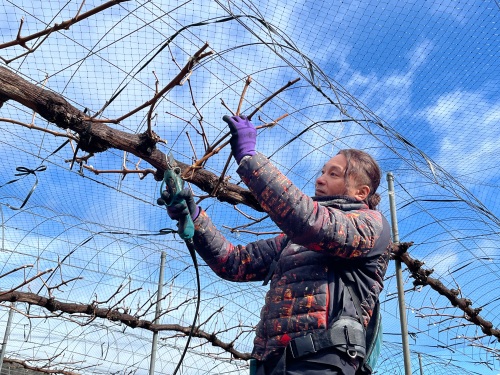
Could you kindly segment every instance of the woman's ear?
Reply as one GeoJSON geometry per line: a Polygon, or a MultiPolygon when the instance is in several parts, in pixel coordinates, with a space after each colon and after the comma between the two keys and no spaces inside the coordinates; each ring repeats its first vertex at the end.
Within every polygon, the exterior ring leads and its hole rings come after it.
{"type": "Polygon", "coordinates": [[[370,187],[367,185],[361,185],[355,189],[354,195],[357,201],[363,201],[369,196],[370,192],[370,187]]]}

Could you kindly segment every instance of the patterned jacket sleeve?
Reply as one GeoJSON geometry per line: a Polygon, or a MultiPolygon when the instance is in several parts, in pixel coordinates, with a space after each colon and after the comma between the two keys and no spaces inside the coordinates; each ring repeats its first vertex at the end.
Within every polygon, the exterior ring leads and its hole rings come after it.
{"type": "Polygon", "coordinates": [[[238,172],[242,179],[258,200],[261,205],[280,229],[295,243],[316,251],[329,251],[333,256],[345,258],[352,258],[370,255],[370,251],[373,247],[382,230],[382,217],[379,211],[369,210],[367,206],[360,210],[344,211],[330,207],[323,207],[303,193],[266,158],[258,153],[251,157],[245,157],[239,165],[238,172]]]}
{"type": "Polygon", "coordinates": [[[281,251],[286,242],[286,236],[282,234],[273,238],[252,242],[245,246],[241,245],[234,245],[228,241],[218,229],[214,225],[205,211],[203,209],[195,221],[195,231],[194,242],[196,250],[212,270],[220,277],[232,281],[263,281],[269,272],[269,268],[277,253],[281,251]]]}

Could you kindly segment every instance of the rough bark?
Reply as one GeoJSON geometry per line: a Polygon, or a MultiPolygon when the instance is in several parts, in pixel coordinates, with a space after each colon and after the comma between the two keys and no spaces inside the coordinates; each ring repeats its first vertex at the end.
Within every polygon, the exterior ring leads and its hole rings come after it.
{"type": "MultiPolygon", "coordinates": [[[[155,144],[145,133],[139,134],[133,134],[115,129],[103,123],[89,121],[85,114],[67,102],[61,95],[35,85],[6,68],[0,66],[0,104],[8,100],[13,100],[36,112],[48,121],[63,129],[69,129],[79,134],[80,139],[79,148],[84,151],[94,153],[103,152],[110,148],[126,151],[146,161],[157,169],[156,178],[161,179],[167,166],[165,154],[156,148],[155,144]]],[[[223,182],[217,190],[216,199],[233,204],[244,204],[261,212],[262,209],[250,191],[234,184],[223,182]]],[[[194,184],[206,193],[211,194],[220,177],[204,169],[200,169],[193,173],[189,173],[186,180],[194,184]]],[[[178,165],[185,170],[190,166],[178,161],[178,165]]]]}

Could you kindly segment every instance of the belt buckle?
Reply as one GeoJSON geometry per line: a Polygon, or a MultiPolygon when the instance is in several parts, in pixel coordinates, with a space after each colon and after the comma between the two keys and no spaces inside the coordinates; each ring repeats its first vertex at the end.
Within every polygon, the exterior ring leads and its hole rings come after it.
{"type": "Polygon", "coordinates": [[[305,355],[315,353],[317,352],[311,334],[306,335],[298,337],[290,341],[289,345],[291,354],[294,359],[301,357],[305,355]]]}

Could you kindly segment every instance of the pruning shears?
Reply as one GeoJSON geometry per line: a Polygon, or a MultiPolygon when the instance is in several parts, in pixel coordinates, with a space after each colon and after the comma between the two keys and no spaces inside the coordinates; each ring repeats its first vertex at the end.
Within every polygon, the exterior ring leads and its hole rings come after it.
{"type": "MultiPolygon", "coordinates": [[[[168,200],[160,198],[158,201],[159,204],[164,204],[168,207],[186,200],[183,198],[179,197],[179,193],[184,189],[184,181],[181,176],[181,168],[177,164],[171,153],[166,156],[167,168],[164,173],[164,177],[160,187],[160,196],[166,190],[168,193],[168,200]]],[[[178,227],[178,233],[181,238],[185,240],[193,238],[194,234],[194,224],[190,214],[188,213],[180,218],[177,225],[178,227]]]]}
{"type": "MultiPolygon", "coordinates": [[[[197,292],[198,294],[194,318],[188,337],[187,341],[180,359],[172,375],[176,375],[182,363],[185,356],[195,329],[196,321],[198,317],[201,298],[201,285],[199,271],[193,239],[194,233],[194,224],[191,216],[189,212],[178,220],[178,234],[185,242],[187,246],[195,268],[197,284],[197,292]]],[[[166,157],[167,168],[164,173],[164,177],[160,187],[160,197],[157,202],[160,205],[172,206],[186,200],[179,196],[184,187],[184,181],[181,176],[181,170],[170,152],[166,157]],[[166,190],[168,193],[168,199],[165,194],[161,194],[166,190]]]]}

